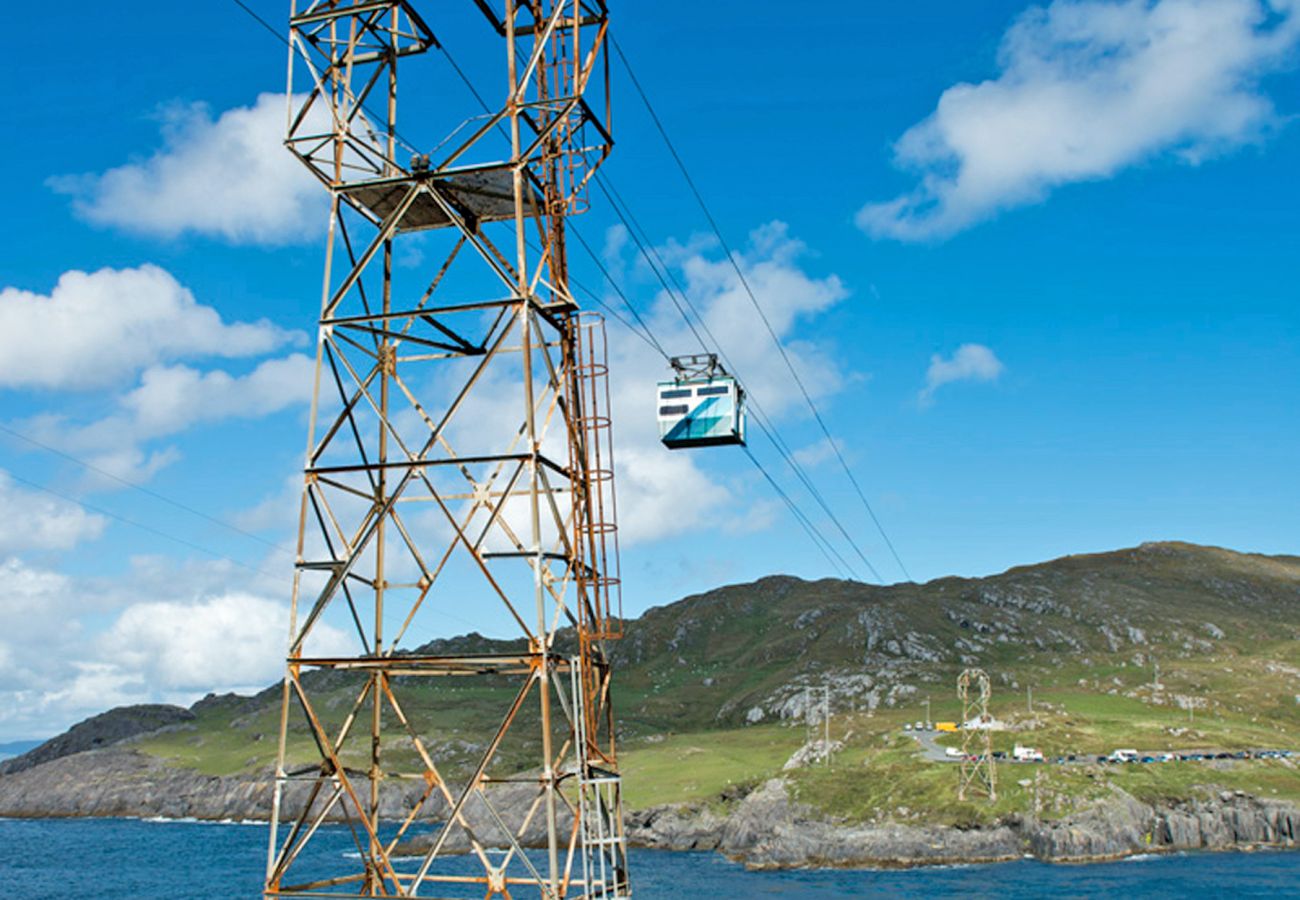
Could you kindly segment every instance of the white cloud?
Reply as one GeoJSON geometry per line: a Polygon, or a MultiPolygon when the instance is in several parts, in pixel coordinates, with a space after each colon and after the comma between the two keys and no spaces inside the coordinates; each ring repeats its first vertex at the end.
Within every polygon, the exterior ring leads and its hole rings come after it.
{"type": "Polygon", "coordinates": [[[0,388],[88,389],[125,377],[145,366],[186,356],[243,357],[263,354],[299,337],[267,322],[225,324],[214,308],[202,305],[171,274],[151,264],[131,269],[102,269],[93,273],[70,271],[62,275],[48,296],[9,287],[0,290],[0,388]]]}
{"type": "MultiPolygon", "coordinates": [[[[771,511],[748,488],[757,475],[737,451],[670,451],[661,445],[654,413],[656,382],[673,377],[664,358],[634,333],[611,320],[607,331],[615,452],[620,542],[625,546],[677,536],[702,528],[752,527],[771,518],[771,511]]],[[[749,392],[773,419],[803,415],[802,397],[756,314],[730,262],[706,241],[693,241],[686,245],[674,244],[660,249],[749,392]]],[[[776,222],[755,230],[737,261],[810,392],[822,398],[841,388],[847,379],[837,368],[833,347],[793,339],[800,324],[834,305],[849,294],[835,275],[817,277],[804,269],[804,245],[789,236],[786,225],[776,222]]],[[[448,430],[448,439],[459,455],[470,455],[498,451],[517,432],[522,420],[521,393],[515,366],[491,369],[478,381],[448,430]]],[[[669,354],[699,352],[699,345],[667,295],[658,291],[648,303],[639,302],[642,315],[669,354]]],[[[635,264],[620,228],[605,236],[606,267],[630,272],[628,290],[659,283],[635,264]]],[[[542,446],[558,460],[568,456],[562,430],[553,424],[542,446]]],[[[399,431],[412,434],[425,428],[412,414],[398,412],[399,431]]],[[[509,504],[504,518],[527,533],[527,516],[509,504]]],[[[621,299],[610,295],[606,304],[627,318],[621,299]]],[[[460,387],[449,380],[437,386],[443,395],[460,387]]],[[[754,428],[750,439],[759,445],[763,440],[754,428]]]]}
{"type": "MultiPolygon", "coordinates": [[[[0,637],[0,741],[53,734],[78,720],[116,705],[150,702],[188,704],[209,691],[259,690],[281,676],[288,639],[288,604],[267,597],[284,589],[292,568],[284,560],[271,564],[285,572],[284,583],[238,569],[225,561],[176,562],[157,557],[134,558],[126,574],[82,578],[40,568],[14,558],[0,563],[6,590],[0,593],[0,619],[6,626],[0,637]]],[[[309,652],[323,655],[356,651],[348,634],[325,622],[318,624],[309,652]]]]}
{"type": "Polygon", "coordinates": [[[23,489],[16,485],[8,473],[0,469],[0,548],[0,555],[29,550],[57,550],[68,549],[86,540],[95,539],[101,535],[107,523],[104,517],[91,513],[76,504],[51,496],[23,489]]]}
{"type": "Polygon", "coordinates": [[[934,393],[943,385],[961,381],[990,382],[996,380],[1004,370],[1004,366],[989,347],[979,344],[968,343],[959,346],[950,358],[945,359],[939,354],[932,355],[926,378],[926,384],[919,394],[920,404],[926,405],[932,402],[934,393]]]}
{"type": "MultiPolygon", "coordinates": [[[[194,601],[159,601],[134,604],[123,611],[109,630],[97,642],[100,656],[119,670],[134,673],[165,690],[206,692],[215,688],[258,690],[282,676],[288,637],[288,611],[286,605],[243,592],[233,592],[194,601]]],[[[324,624],[312,633],[325,641],[324,652],[350,651],[340,633],[324,624]]]]}
{"type": "Polygon", "coordinates": [[[88,221],[153,236],[171,238],[190,232],[238,243],[287,244],[316,238],[324,225],[328,194],[308,171],[283,145],[286,123],[285,95],[264,93],[251,106],[228,109],[214,119],[207,104],[174,105],[162,113],[162,147],[145,161],[126,164],[101,173],[51,179],[54,189],[73,196],[75,211],[88,221]]]}
{"type": "Polygon", "coordinates": [[[258,418],[309,402],[314,376],[314,360],[298,353],[264,361],[245,375],[233,376],[221,370],[200,371],[184,365],[155,366],[145,370],[137,387],[116,399],[116,411],[90,424],[75,425],[59,414],[42,414],[18,425],[19,431],[75,455],[85,456],[90,463],[118,477],[143,482],[162,467],[180,458],[173,447],[148,452],[142,445],[198,425],[233,419],[258,418]]]}
{"type": "MultiPolygon", "coordinates": [[[[672,377],[662,357],[630,331],[611,323],[609,335],[620,536],[625,544],[654,540],[708,527],[736,528],[739,523],[769,521],[772,511],[765,500],[748,500],[740,488],[750,474],[741,463],[725,467],[721,476],[707,464],[711,456],[665,449],[660,442],[653,413],[655,382],[672,377]]],[[[745,386],[770,417],[779,419],[801,409],[802,396],[775,350],[730,262],[705,241],[694,241],[685,246],[671,244],[663,253],[745,386]]],[[[792,339],[797,326],[845,298],[849,293],[837,276],[814,277],[801,265],[806,246],[789,235],[786,224],[774,221],[754,231],[739,262],[747,280],[813,397],[824,397],[840,389],[845,380],[835,363],[832,348],[792,339]]],[[[666,294],[660,293],[643,316],[670,355],[699,352],[699,345],[666,294]]],[[[606,250],[616,256],[625,250],[620,233],[607,239],[606,250]]],[[[620,300],[610,297],[608,302],[622,313],[620,300]]],[[[751,441],[760,441],[751,419],[751,441]]]]}
{"type": "Polygon", "coordinates": [[[1279,119],[1259,83],[1263,75],[1289,64],[1300,33],[1300,4],[1295,0],[1132,0],[1125,2],[1058,0],[1047,7],[1030,7],[1005,33],[998,53],[999,77],[977,84],[958,83],[944,92],[934,113],[905,133],[895,146],[896,165],[919,172],[921,184],[912,192],[861,208],[857,223],[872,236],[914,241],[947,236],[1011,207],[1038,202],[1062,184],[1113,177],[1119,170],[1163,154],[1175,154],[1190,163],[1259,140],[1279,119]]]}
{"type": "Polygon", "coordinates": [[[131,420],[137,434],[152,437],[174,433],[197,423],[233,418],[257,418],[309,400],[314,377],[314,360],[296,352],[286,357],[264,361],[246,375],[236,376],[217,370],[202,372],[186,366],[154,367],[144,372],[139,386],[121,398],[120,405],[131,420]]]}

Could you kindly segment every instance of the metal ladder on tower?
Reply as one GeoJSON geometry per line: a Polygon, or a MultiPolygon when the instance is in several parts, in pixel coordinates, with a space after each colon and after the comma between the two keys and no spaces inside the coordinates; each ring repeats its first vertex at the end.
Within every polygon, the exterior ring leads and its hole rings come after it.
{"type": "Polygon", "coordinates": [[[572,657],[570,671],[575,717],[575,752],[578,778],[580,833],[584,886],[582,897],[592,900],[623,900],[631,897],[627,874],[627,846],[620,813],[621,776],[600,766],[590,758],[586,710],[583,665],[580,657],[572,657]]]}

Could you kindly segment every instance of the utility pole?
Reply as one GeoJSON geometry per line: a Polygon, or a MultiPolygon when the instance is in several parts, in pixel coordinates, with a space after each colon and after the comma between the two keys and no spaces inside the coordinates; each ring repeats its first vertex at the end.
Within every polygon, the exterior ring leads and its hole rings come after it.
{"type": "Polygon", "coordinates": [[[1032,685],[1027,685],[1026,689],[1027,693],[1027,711],[1031,716],[1033,713],[1033,708],[1032,685]]]}
{"type": "Polygon", "coordinates": [[[823,686],[823,708],[825,763],[828,768],[831,764],[830,717],[830,690],[828,685],[823,686]]]}
{"type": "Polygon", "coordinates": [[[926,710],[925,721],[926,731],[932,730],[931,715],[931,698],[927,695],[923,702],[926,710]]]}
{"type": "Polygon", "coordinates": [[[565,223],[588,206],[588,183],[610,151],[606,3],[569,0],[478,0],[437,4],[416,0],[291,0],[287,147],[328,191],[330,203],[317,344],[264,893],[264,897],[446,895],[626,898],[629,892],[607,642],[622,636],[607,357],[602,320],[580,310],[569,288],[565,223]],[[449,98],[467,94],[441,58],[456,13],[480,17],[499,40],[498,106],[487,111],[451,109],[449,98]],[[516,640],[490,653],[408,653],[429,640],[429,619],[448,609],[488,616],[516,640]],[[479,728],[438,719],[448,705],[422,703],[416,688],[449,676],[500,697],[501,716],[479,728]],[[308,850],[326,820],[342,820],[355,838],[355,854],[308,850]],[[391,855],[399,838],[426,838],[422,856],[399,871],[391,855]],[[416,115],[398,123],[398,66],[405,84],[416,81],[416,115]],[[320,654],[319,639],[325,628],[346,631],[351,647],[320,654]],[[517,843],[527,826],[541,828],[544,850],[531,857],[517,843]],[[537,792],[522,810],[499,799],[522,784],[537,792]],[[397,253],[419,237],[422,262],[398,268],[397,253]],[[352,702],[335,711],[321,691],[350,690],[352,702]],[[478,747],[468,766],[448,745],[478,747]],[[437,123],[458,124],[437,144],[437,123]],[[397,827],[381,833],[380,812],[397,827]]]}

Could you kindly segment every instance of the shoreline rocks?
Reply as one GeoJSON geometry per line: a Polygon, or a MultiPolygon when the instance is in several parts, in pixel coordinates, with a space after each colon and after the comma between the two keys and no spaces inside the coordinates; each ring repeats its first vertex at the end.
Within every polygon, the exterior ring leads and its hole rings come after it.
{"type": "MultiPolygon", "coordinates": [[[[1044,821],[1012,816],[991,826],[969,827],[832,823],[791,798],[785,780],[775,777],[746,796],[721,805],[669,805],[628,812],[625,821],[631,846],[682,851],[716,851],[751,868],[854,867],[901,868],[933,865],[1000,862],[1029,856],[1047,862],[1071,863],[1110,860],[1145,853],[1297,846],[1300,835],[1300,806],[1225,790],[1201,799],[1145,803],[1118,789],[1089,808],[1060,819],[1044,821]]],[[[91,817],[154,817],[219,821],[266,820],[270,811],[273,784],[268,772],[259,777],[213,776],[174,766],[135,750],[114,748],[71,754],[16,773],[0,775],[0,816],[26,818],[91,817]]],[[[419,830],[403,847],[410,853],[421,853],[432,841],[447,807],[439,796],[420,809],[419,830]]],[[[537,788],[521,783],[494,787],[493,804],[508,820],[528,809],[537,788]]],[[[421,787],[401,782],[385,785],[381,795],[385,818],[400,818],[418,798],[421,787]]],[[[472,803],[464,811],[477,836],[488,845],[503,845],[506,836],[472,803]]],[[[291,816],[307,802],[310,786],[301,782],[289,786],[284,805],[291,816]]],[[[538,820],[524,835],[524,845],[539,845],[544,837],[538,820]]],[[[469,845],[462,829],[454,829],[449,851],[464,851],[469,845]]]]}
{"type": "Polygon", "coordinates": [[[1111,860],[1151,852],[1295,847],[1300,836],[1300,808],[1290,803],[1261,799],[1239,792],[1223,792],[1208,799],[1147,804],[1118,789],[1092,807],[1059,820],[1042,821],[1013,816],[992,826],[965,828],[946,826],[860,825],[829,822],[791,800],[784,782],[775,778],[736,804],[727,816],[710,807],[663,806],[627,814],[628,836],[632,845],[671,850],[715,850],[751,868],[846,867],[902,868],[940,864],[1001,862],[1031,856],[1044,862],[1071,863],[1111,860]]]}

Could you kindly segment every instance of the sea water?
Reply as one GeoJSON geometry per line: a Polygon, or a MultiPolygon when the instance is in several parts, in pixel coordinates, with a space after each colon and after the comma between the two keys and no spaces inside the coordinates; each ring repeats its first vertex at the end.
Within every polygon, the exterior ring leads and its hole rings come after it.
{"type": "MultiPolygon", "coordinates": [[[[642,899],[692,897],[726,900],[809,900],[850,896],[929,899],[949,897],[996,898],[1131,898],[1300,897],[1300,852],[1210,853],[1151,856],[1105,864],[1049,865],[1033,861],[892,871],[854,870],[807,870],[753,873],[714,854],[633,850],[630,861],[635,897],[642,899]]],[[[258,898],[268,833],[264,823],[213,823],[108,819],[38,820],[0,819],[0,900],[167,898],[171,900],[258,898]]],[[[334,863],[357,848],[346,829],[331,827],[315,838],[301,860],[305,866],[334,863]]],[[[464,857],[459,861],[469,873],[475,861],[464,857]]]]}

